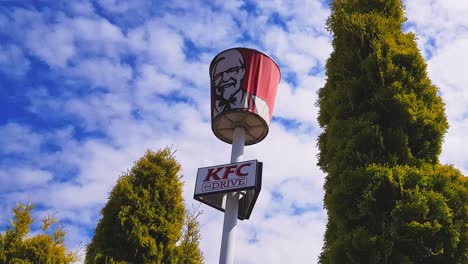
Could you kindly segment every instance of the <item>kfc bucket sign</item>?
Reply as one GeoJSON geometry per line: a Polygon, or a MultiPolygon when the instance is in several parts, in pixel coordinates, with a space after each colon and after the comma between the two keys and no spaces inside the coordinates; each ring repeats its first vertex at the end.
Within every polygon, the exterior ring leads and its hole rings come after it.
{"type": "Polygon", "coordinates": [[[272,116],[276,94],[280,79],[280,71],[278,66],[270,57],[256,50],[245,48],[232,48],[224,51],[217,55],[210,64],[212,129],[215,135],[224,142],[232,143],[233,132],[233,128],[241,123],[244,127],[247,135],[245,141],[245,145],[250,145],[260,142],[268,133],[269,126],[272,116]]]}
{"type": "Polygon", "coordinates": [[[255,144],[261,141],[267,136],[271,120],[278,86],[280,79],[280,70],[278,66],[270,57],[256,50],[245,48],[233,48],[224,51],[215,56],[209,67],[211,103],[212,130],[216,137],[223,141],[232,145],[230,164],[199,168],[195,185],[194,198],[203,203],[224,212],[224,217],[219,264],[234,264],[234,248],[237,220],[246,220],[250,217],[261,189],[263,163],[255,160],[243,161],[244,146],[255,144]]]}

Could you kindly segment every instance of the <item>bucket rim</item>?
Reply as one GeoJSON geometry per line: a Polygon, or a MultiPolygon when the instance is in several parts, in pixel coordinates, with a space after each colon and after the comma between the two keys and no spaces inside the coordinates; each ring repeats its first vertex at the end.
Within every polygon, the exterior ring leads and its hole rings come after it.
{"type": "Polygon", "coordinates": [[[276,66],[279,72],[279,79],[278,84],[279,82],[280,84],[282,75],[281,70],[277,62],[270,56],[264,52],[260,51],[256,49],[244,47],[232,47],[234,48],[229,48],[217,53],[213,58],[210,63],[210,68],[213,63],[215,58],[220,54],[227,51],[235,49],[239,49],[250,50],[261,54],[265,56],[271,60],[276,66]]]}

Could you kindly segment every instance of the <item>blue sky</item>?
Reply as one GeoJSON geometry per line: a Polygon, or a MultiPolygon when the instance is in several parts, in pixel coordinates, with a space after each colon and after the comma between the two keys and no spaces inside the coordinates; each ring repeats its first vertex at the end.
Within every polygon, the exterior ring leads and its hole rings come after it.
{"type": "MultiPolygon", "coordinates": [[[[283,78],[280,85],[269,135],[262,143],[245,148],[245,159],[258,159],[264,162],[263,187],[251,220],[239,222],[236,263],[315,263],[321,247],[327,217],[322,205],[324,175],[316,165],[316,139],[320,131],[317,123],[316,92],[325,82],[324,64],[331,50],[331,35],[325,30],[324,23],[329,13],[327,1],[311,0],[289,1],[203,0],[143,1],[96,0],[64,1],[16,1],[0,0],[0,194],[0,230],[4,230],[9,222],[9,212],[15,203],[29,200],[37,204],[35,215],[39,217],[55,211],[68,232],[67,246],[83,251],[99,218],[99,212],[118,176],[127,170],[149,148],[156,150],[168,146],[173,146],[182,165],[185,184],[184,195],[187,206],[198,205],[192,198],[196,171],[200,167],[226,163],[230,156],[230,146],[216,139],[210,130],[208,65],[218,52],[231,47],[243,46],[257,49],[270,55],[280,65],[283,78]]],[[[450,124],[443,147],[441,162],[454,165],[466,175],[468,171],[468,153],[464,138],[468,131],[468,75],[465,71],[468,67],[468,1],[450,0],[405,0],[407,21],[404,30],[416,33],[419,47],[428,64],[428,75],[440,89],[450,124]]],[[[202,204],[203,214],[201,218],[202,247],[207,263],[217,263],[221,236],[222,214],[202,204]]]]}

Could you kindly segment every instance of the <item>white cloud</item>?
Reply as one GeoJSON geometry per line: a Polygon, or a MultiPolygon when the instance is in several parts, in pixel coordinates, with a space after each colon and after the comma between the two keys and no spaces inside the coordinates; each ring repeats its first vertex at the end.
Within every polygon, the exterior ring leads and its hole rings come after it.
{"type": "Polygon", "coordinates": [[[19,76],[26,74],[30,67],[30,62],[25,55],[21,49],[14,45],[0,45],[0,71],[1,71],[8,75],[19,76]]]}
{"type": "Polygon", "coordinates": [[[84,1],[73,1],[70,8],[73,13],[77,15],[93,15],[94,13],[94,8],[92,4],[88,1],[86,0],[82,0],[84,1]]]}
{"type": "Polygon", "coordinates": [[[424,39],[423,46],[427,44],[430,39],[437,48],[442,47],[459,38],[468,35],[468,30],[466,30],[466,25],[468,25],[468,18],[466,14],[468,10],[468,2],[464,1],[450,0],[434,0],[429,3],[425,0],[405,0],[406,14],[408,18],[408,22],[415,25],[417,35],[424,39]]]}
{"type": "Polygon", "coordinates": [[[126,52],[127,45],[125,44],[126,40],[120,28],[103,18],[90,18],[78,17],[78,18],[67,20],[67,24],[66,27],[72,32],[77,43],[82,53],[87,53],[103,55],[113,58],[118,58],[119,55],[126,52]]]}
{"type": "Polygon", "coordinates": [[[99,4],[104,7],[111,11],[111,12],[122,13],[126,11],[130,8],[130,3],[126,2],[128,1],[110,0],[99,0],[99,4]]]}
{"type": "Polygon", "coordinates": [[[121,0],[98,0],[99,5],[107,11],[111,13],[120,14],[128,14],[128,12],[135,11],[145,12],[148,8],[153,6],[155,4],[150,2],[142,0],[135,0],[131,1],[121,0]]]}
{"type": "Polygon", "coordinates": [[[132,79],[132,69],[130,66],[117,62],[112,61],[108,59],[97,58],[93,59],[83,59],[78,62],[76,66],[68,68],[68,74],[73,77],[84,80],[88,80],[95,86],[112,90],[119,90],[127,87],[127,83],[132,79]]]}
{"type": "Polygon", "coordinates": [[[468,114],[466,106],[468,102],[468,93],[466,86],[468,80],[464,71],[467,67],[468,57],[464,51],[468,45],[468,30],[466,26],[468,22],[466,14],[468,7],[468,2],[450,0],[446,1],[440,0],[432,1],[430,5],[421,0],[405,1],[408,21],[412,26],[411,31],[415,31],[418,37],[418,46],[422,51],[427,60],[429,77],[440,90],[442,99],[444,101],[450,128],[445,136],[442,152],[440,159],[442,163],[453,164],[467,176],[468,170],[468,163],[466,151],[462,148],[467,128],[465,125],[468,121],[468,114]]]}
{"type": "Polygon", "coordinates": [[[317,98],[317,92],[319,88],[323,87],[325,81],[319,77],[309,76],[299,80],[303,83],[295,88],[292,85],[285,82],[281,82],[277,93],[277,99],[275,105],[275,116],[303,122],[313,123],[313,126],[317,126],[316,121],[318,113],[318,110],[315,105],[317,98]]]}
{"type": "Polygon", "coordinates": [[[229,1],[219,0],[213,0],[214,4],[218,7],[228,11],[230,12],[234,12],[238,11],[241,7],[245,5],[245,1],[243,0],[233,0],[229,1]]]}
{"type": "Polygon", "coordinates": [[[153,100],[154,95],[165,95],[172,91],[179,89],[184,86],[182,84],[176,76],[163,73],[159,72],[153,65],[145,64],[140,67],[135,84],[138,94],[138,100],[143,104],[153,100]]]}
{"type": "Polygon", "coordinates": [[[163,21],[180,32],[188,39],[194,43],[198,47],[203,48],[207,47],[209,48],[217,46],[227,48],[234,44],[241,35],[240,27],[234,20],[234,16],[228,13],[221,13],[196,5],[192,11],[182,16],[178,15],[166,15],[163,21]]]}
{"type": "Polygon", "coordinates": [[[238,243],[238,248],[236,256],[236,263],[273,263],[317,263],[322,244],[323,234],[325,230],[325,218],[322,212],[308,212],[301,215],[293,215],[283,213],[273,214],[268,218],[258,219],[248,223],[249,227],[241,229],[238,235],[239,239],[242,243],[238,243]]]}
{"type": "MultiPolygon", "coordinates": [[[[26,45],[41,59],[52,67],[65,67],[72,56],[74,56],[76,52],[73,41],[73,33],[68,30],[67,28],[59,26],[53,26],[42,24],[38,24],[38,25],[26,32],[26,45]]],[[[32,23],[36,23],[38,22],[33,20],[32,23]]]]}
{"type": "Polygon", "coordinates": [[[448,0],[434,0],[429,3],[423,0],[414,0],[410,1],[404,1],[408,19],[416,24],[420,27],[423,27],[431,30],[431,33],[436,32],[442,28],[449,29],[448,35],[453,34],[453,30],[457,30],[458,25],[464,25],[468,24],[468,19],[465,14],[468,10],[468,4],[466,1],[448,0]]]}
{"type": "Polygon", "coordinates": [[[0,152],[7,153],[15,153],[22,154],[29,151],[33,150],[38,149],[43,139],[43,137],[33,132],[28,128],[15,123],[9,123],[5,125],[0,127],[0,145],[1,147],[0,152]]]}
{"type": "Polygon", "coordinates": [[[265,37],[262,42],[267,51],[276,57],[280,65],[284,65],[286,69],[281,71],[285,73],[293,73],[300,78],[307,76],[309,72],[315,67],[323,66],[331,51],[330,39],[323,36],[314,35],[307,31],[301,32],[288,32],[281,28],[274,25],[265,35],[265,37]]]}
{"type": "Polygon", "coordinates": [[[447,164],[451,164],[461,171],[464,175],[468,175],[468,151],[466,147],[466,136],[468,129],[468,118],[463,119],[465,120],[459,122],[455,121],[450,122],[450,127],[446,136],[444,140],[443,149],[440,159],[442,163],[447,164]]]}
{"type": "Polygon", "coordinates": [[[468,110],[466,106],[468,105],[468,94],[466,91],[466,85],[468,82],[468,75],[465,73],[468,66],[468,54],[465,52],[460,52],[468,47],[468,35],[463,38],[463,37],[446,44],[441,48],[436,51],[431,59],[428,63],[428,72],[434,83],[439,86],[441,92],[446,105],[446,113],[451,121],[459,121],[468,117],[468,110]]]}
{"type": "Polygon", "coordinates": [[[183,62],[185,58],[183,50],[184,41],[182,36],[165,25],[157,21],[149,21],[142,26],[134,29],[129,32],[128,35],[130,47],[137,52],[142,52],[146,55],[145,59],[149,60],[154,64],[161,65],[164,71],[171,72],[177,72],[173,69],[182,62],[183,62]]]}
{"type": "Polygon", "coordinates": [[[1,183],[0,188],[3,192],[18,191],[45,185],[53,178],[50,172],[42,170],[38,170],[33,168],[17,167],[11,168],[0,168],[0,181],[1,183]]]}

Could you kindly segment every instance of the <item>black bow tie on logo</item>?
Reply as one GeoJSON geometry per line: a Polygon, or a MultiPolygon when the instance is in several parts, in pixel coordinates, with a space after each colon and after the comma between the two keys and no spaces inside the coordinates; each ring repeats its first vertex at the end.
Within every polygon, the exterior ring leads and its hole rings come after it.
{"type": "Polygon", "coordinates": [[[237,102],[237,98],[235,96],[231,96],[230,98],[226,100],[224,97],[219,98],[218,107],[224,110],[221,111],[230,111],[232,109],[231,106],[231,105],[236,103],[237,102]]]}

